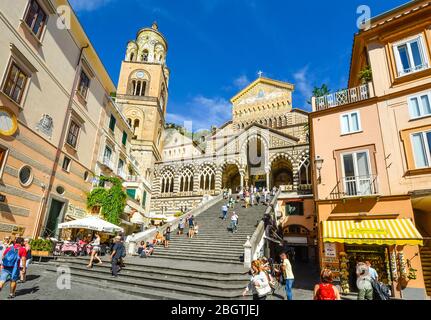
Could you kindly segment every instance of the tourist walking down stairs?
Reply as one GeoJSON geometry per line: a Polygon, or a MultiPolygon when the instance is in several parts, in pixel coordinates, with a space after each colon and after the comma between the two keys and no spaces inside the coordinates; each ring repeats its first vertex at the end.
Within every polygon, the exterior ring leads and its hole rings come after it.
{"type": "Polygon", "coordinates": [[[272,290],[268,280],[267,274],[265,273],[264,268],[262,264],[259,260],[252,261],[251,272],[251,276],[252,276],[248,285],[243,292],[243,296],[246,296],[249,291],[251,291],[253,295],[253,300],[266,300],[268,295],[270,294],[272,290]]]}
{"type": "Polygon", "coordinates": [[[15,244],[13,246],[9,246],[3,253],[2,260],[2,268],[0,276],[0,291],[1,291],[5,283],[9,281],[11,282],[10,289],[10,293],[8,299],[13,299],[15,297],[17,282],[20,278],[20,274],[21,272],[25,274],[26,270],[26,259],[27,253],[25,248],[23,245],[24,239],[20,237],[15,240],[15,244]]]}

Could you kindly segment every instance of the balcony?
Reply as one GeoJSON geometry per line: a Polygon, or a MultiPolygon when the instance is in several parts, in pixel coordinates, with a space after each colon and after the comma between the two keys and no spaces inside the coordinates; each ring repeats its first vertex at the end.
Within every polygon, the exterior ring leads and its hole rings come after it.
{"type": "Polygon", "coordinates": [[[102,166],[106,169],[112,171],[114,171],[114,165],[112,160],[110,160],[112,159],[108,157],[104,157],[99,161],[102,166]]]}
{"type": "Polygon", "coordinates": [[[345,177],[340,181],[338,182],[336,186],[330,194],[330,198],[334,200],[341,199],[360,197],[371,197],[379,195],[378,175],[367,175],[365,176],[359,176],[345,177]]]}
{"type": "Polygon", "coordinates": [[[337,92],[331,93],[327,95],[319,97],[312,97],[312,107],[314,112],[328,109],[362,101],[372,98],[375,96],[371,81],[360,86],[352,88],[341,90],[337,92]]]}

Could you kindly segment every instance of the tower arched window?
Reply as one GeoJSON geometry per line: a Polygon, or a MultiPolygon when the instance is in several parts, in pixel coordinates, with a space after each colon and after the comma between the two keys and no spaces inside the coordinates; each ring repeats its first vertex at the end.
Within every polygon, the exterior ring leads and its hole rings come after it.
{"type": "Polygon", "coordinates": [[[148,50],[144,50],[142,53],[141,57],[141,61],[146,62],[148,62],[149,58],[149,54],[148,50]]]}
{"type": "Polygon", "coordinates": [[[140,123],[139,119],[135,119],[133,124],[133,128],[134,136],[136,137],[138,134],[140,123]]]}
{"type": "Polygon", "coordinates": [[[138,96],[145,96],[146,92],[147,83],[146,81],[138,80],[132,80],[131,87],[131,95],[138,96]]]}
{"type": "Polygon", "coordinates": [[[131,127],[132,125],[132,121],[129,117],[127,120],[128,125],[131,127]]]}
{"type": "Polygon", "coordinates": [[[130,56],[129,60],[132,61],[134,61],[134,58],[135,56],[133,52],[130,54],[130,56]]]}

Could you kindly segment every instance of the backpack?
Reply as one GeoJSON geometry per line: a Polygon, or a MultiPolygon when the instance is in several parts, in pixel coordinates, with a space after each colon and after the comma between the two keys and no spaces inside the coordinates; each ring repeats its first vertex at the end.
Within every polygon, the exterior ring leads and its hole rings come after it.
{"type": "Polygon", "coordinates": [[[121,250],[122,250],[121,254],[121,258],[125,258],[126,256],[126,249],[124,245],[123,244],[121,250]]]}
{"type": "Polygon", "coordinates": [[[320,284],[319,287],[319,289],[317,293],[317,300],[336,300],[336,297],[333,285],[329,284],[320,284]]]}
{"type": "Polygon", "coordinates": [[[3,266],[8,268],[12,268],[16,266],[18,261],[19,261],[18,249],[12,247],[6,254],[3,258],[3,266]]]}

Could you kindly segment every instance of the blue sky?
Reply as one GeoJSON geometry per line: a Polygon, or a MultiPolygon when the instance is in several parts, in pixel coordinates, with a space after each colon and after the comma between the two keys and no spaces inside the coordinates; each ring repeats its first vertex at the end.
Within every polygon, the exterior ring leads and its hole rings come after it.
{"type": "Polygon", "coordinates": [[[340,0],[314,1],[255,0],[70,0],[84,27],[113,80],[117,84],[121,62],[124,57],[127,40],[134,39],[139,28],[150,26],[155,19],[158,23],[160,32],[165,35],[169,44],[167,63],[171,71],[167,120],[181,124],[186,120],[193,120],[193,130],[208,128],[211,124],[220,125],[231,118],[230,98],[250,82],[256,79],[259,69],[268,77],[296,84],[293,104],[295,108],[310,109],[306,101],[310,97],[313,86],[325,83],[333,90],[346,87],[349,68],[353,36],[356,31],[357,9],[359,5],[368,5],[371,9],[371,15],[374,16],[407,2],[407,0],[340,0]]]}

